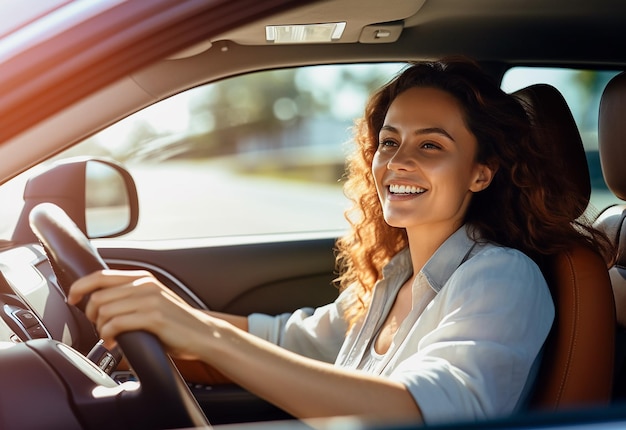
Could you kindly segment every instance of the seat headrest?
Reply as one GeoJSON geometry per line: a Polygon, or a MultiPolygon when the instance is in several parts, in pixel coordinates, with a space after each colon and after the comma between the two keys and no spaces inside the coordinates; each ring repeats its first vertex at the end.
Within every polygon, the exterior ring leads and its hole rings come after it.
{"type": "Polygon", "coordinates": [[[552,147],[554,156],[554,166],[544,166],[548,169],[559,165],[563,166],[562,171],[570,175],[569,182],[575,187],[572,191],[578,194],[572,216],[577,218],[584,213],[589,203],[591,192],[591,183],[585,151],[579,131],[568,105],[560,92],[553,86],[546,84],[535,84],[514,92],[513,95],[521,99],[528,109],[532,109],[531,116],[534,120],[539,139],[552,147]]]}
{"type": "Polygon", "coordinates": [[[600,159],[605,182],[610,190],[621,200],[626,200],[626,73],[621,73],[610,80],[602,95],[600,105],[598,123],[598,143],[600,159]]]}

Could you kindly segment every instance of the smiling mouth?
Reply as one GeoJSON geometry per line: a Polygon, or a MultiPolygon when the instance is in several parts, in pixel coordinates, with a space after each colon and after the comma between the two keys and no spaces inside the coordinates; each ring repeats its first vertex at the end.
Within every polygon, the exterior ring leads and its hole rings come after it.
{"type": "Polygon", "coordinates": [[[390,185],[389,190],[391,194],[404,195],[415,195],[425,193],[426,189],[420,187],[403,185],[390,185]]]}

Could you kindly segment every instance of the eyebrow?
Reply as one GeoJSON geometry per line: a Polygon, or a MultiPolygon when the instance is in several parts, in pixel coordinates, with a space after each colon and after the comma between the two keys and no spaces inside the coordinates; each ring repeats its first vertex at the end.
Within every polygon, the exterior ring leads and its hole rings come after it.
{"type": "MultiPolygon", "coordinates": [[[[456,142],[454,138],[444,129],[439,127],[428,127],[426,128],[419,129],[414,132],[415,135],[438,134],[443,136],[454,142],[456,142]]],[[[397,133],[399,131],[395,127],[388,125],[382,125],[381,131],[385,130],[397,133]]]]}

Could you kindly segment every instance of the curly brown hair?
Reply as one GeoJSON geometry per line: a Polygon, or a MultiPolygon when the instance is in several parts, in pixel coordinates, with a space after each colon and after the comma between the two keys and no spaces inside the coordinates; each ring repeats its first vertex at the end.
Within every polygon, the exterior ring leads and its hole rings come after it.
{"type": "Polygon", "coordinates": [[[522,251],[541,266],[544,258],[580,243],[593,247],[611,261],[614,252],[608,239],[579,214],[588,197],[575,192],[563,192],[574,188],[567,174],[551,162],[554,158],[551,145],[542,144],[527,107],[517,98],[502,91],[494,80],[473,61],[463,58],[451,58],[438,61],[413,63],[398,76],[372,95],[366,107],[364,116],[354,126],[356,149],[348,159],[347,178],[344,189],[353,206],[345,213],[352,230],[337,241],[337,266],[340,276],[336,279],[341,290],[355,284],[358,299],[346,315],[352,323],[365,311],[374,285],[382,276],[382,268],[393,256],[409,244],[405,229],[388,226],[384,220],[371,170],[372,160],[378,146],[378,135],[390,104],[399,94],[412,87],[432,87],[449,93],[459,101],[465,116],[465,123],[478,142],[476,161],[498,169],[489,187],[473,196],[464,219],[475,239],[492,242],[522,251]]]}

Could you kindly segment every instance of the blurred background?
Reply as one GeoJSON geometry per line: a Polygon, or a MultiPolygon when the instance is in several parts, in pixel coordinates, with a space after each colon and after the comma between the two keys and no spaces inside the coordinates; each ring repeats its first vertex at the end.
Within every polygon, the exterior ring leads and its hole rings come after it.
{"type": "MultiPolygon", "coordinates": [[[[196,88],[172,97],[133,115],[106,129],[59,155],[55,159],[87,155],[111,158],[120,162],[131,172],[137,184],[140,203],[140,219],[136,230],[120,239],[154,240],[304,232],[332,232],[336,235],[348,227],[343,214],[349,203],[341,191],[345,156],[351,149],[351,128],[356,118],[360,117],[369,94],[395,76],[405,64],[334,65],[274,70],[235,77],[196,88]]],[[[560,89],[571,108],[585,142],[593,184],[593,208],[602,209],[615,200],[602,179],[597,151],[597,112],[601,91],[615,72],[514,68],[505,75],[502,86],[507,93],[537,82],[549,83],[560,89]]],[[[0,188],[0,239],[8,239],[21,208],[21,195],[25,181],[38,169],[34,168],[0,188]]]]}

